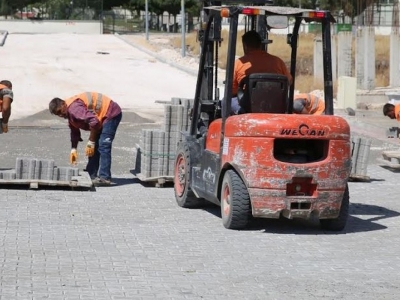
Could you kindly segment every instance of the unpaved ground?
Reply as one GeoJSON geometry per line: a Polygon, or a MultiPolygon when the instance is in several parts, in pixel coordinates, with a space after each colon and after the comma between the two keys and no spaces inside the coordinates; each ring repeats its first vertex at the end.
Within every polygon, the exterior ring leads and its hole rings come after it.
{"type": "Polygon", "coordinates": [[[54,97],[64,98],[85,91],[96,91],[106,94],[119,103],[123,109],[132,110],[146,118],[158,119],[162,111],[162,107],[154,101],[159,100],[168,100],[172,97],[193,97],[196,80],[194,76],[160,61],[148,54],[133,47],[116,36],[112,35],[34,34],[10,34],[4,46],[0,48],[0,54],[2,58],[2,72],[1,79],[8,79],[12,81],[15,97],[10,125],[13,126],[13,120],[32,115],[47,109],[49,101],[54,97]]]}

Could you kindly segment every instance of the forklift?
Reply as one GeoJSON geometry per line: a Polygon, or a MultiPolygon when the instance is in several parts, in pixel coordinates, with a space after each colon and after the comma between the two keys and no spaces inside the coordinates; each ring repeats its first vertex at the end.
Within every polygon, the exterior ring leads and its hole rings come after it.
{"type": "Polygon", "coordinates": [[[223,1],[204,1],[203,14],[205,25],[199,35],[201,47],[198,75],[191,118],[190,131],[184,132],[175,157],[174,182],[175,197],[178,205],[185,208],[200,207],[207,201],[220,206],[223,226],[228,229],[245,229],[253,218],[318,219],[322,230],[340,231],[345,228],[349,212],[349,198],[348,182],[351,166],[350,126],[342,117],[334,116],[331,50],[331,24],[335,21],[329,11],[273,6],[271,1],[254,1],[223,1]],[[290,72],[293,80],[291,85],[284,75],[265,73],[250,74],[246,79],[245,89],[240,92],[247,105],[245,111],[239,114],[231,114],[233,76],[239,20],[242,16],[246,18],[245,31],[256,30],[262,37],[265,51],[270,42],[267,35],[278,19],[293,22],[291,32],[287,34],[287,43],[291,50],[290,72]],[[304,22],[320,22],[322,29],[324,89],[326,110],[324,115],[293,114],[293,101],[296,76],[296,57],[300,25],[304,22]],[[221,43],[222,17],[229,20],[229,31],[224,95],[221,102],[218,84],[218,49],[221,43]]]}

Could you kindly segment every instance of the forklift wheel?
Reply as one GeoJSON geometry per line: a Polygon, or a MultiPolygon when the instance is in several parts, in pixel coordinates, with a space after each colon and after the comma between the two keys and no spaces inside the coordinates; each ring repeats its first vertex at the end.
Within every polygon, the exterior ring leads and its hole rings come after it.
{"type": "Polygon", "coordinates": [[[251,213],[250,198],[246,187],[244,183],[240,177],[234,170],[229,170],[225,173],[224,177],[221,190],[221,214],[224,227],[231,229],[242,229],[246,227],[250,221],[251,213]]]}
{"type": "Polygon", "coordinates": [[[175,161],[174,180],[174,186],[175,196],[177,203],[180,207],[188,208],[192,208],[202,206],[204,203],[204,199],[198,199],[190,189],[190,171],[191,167],[190,154],[190,150],[186,144],[182,143],[179,147],[177,153],[175,161]]]}
{"type": "Polygon", "coordinates": [[[325,230],[334,231],[340,231],[344,229],[346,225],[349,213],[349,194],[348,185],[346,185],[345,193],[344,193],[341,206],[339,215],[337,218],[333,219],[320,219],[320,223],[321,227],[325,230]]]}

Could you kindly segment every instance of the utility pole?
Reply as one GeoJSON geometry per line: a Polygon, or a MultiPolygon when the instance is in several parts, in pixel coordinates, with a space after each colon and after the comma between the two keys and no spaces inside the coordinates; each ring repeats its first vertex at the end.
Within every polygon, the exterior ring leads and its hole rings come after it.
{"type": "Polygon", "coordinates": [[[145,28],[146,36],[146,40],[149,40],[149,29],[148,22],[149,24],[148,11],[148,0],[145,0],[145,28]]]}
{"type": "Polygon", "coordinates": [[[183,0],[181,0],[181,29],[182,35],[181,40],[181,51],[182,57],[185,57],[186,53],[186,40],[185,42],[186,36],[185,38],[186,29],[185,10],[185,1],[183,0]]]}

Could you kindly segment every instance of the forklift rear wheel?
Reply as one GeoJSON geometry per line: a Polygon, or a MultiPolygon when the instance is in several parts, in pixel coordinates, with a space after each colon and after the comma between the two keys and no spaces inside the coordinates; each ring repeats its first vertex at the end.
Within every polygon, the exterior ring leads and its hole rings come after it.
{"type": "Polygon", "coordinates": [[[221,214],[224,227],[230,229],[241,229],[245,228],[248,224],[250,220],[251,214],[251,210],[250,199],[248,191],[244,183],[240,177],[234,170],[229,170],[225,173],[224,177],[221,190],[221,214]]]}
{"type": "Polygon", "coordinates": [[[186,144],[181,144],[178,149],[175,161],[174,180],[174,186],[175,196],[177,203],[181,207],[188,208],[192,208],[200,206],[204,204],[204,199],[198,199],[190,189],[190,171],[191,167],[190,154],[190,150],[186,144]]]}
{"type": "Polygon", "coordinates": [[[334,231],[340,231],[344,229],[346,225],[349,213],[349,203],[350,205],[349,198],[350,198],[349,193],[348,185],[346,185],[346,186],[342,201],[339,215],[337,218],[331,219],[320,219],[320,223],[321,227],[325,230],[334,231]]]}

